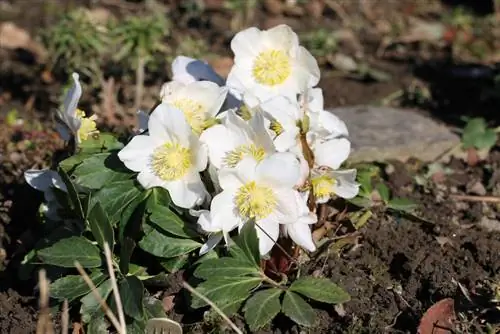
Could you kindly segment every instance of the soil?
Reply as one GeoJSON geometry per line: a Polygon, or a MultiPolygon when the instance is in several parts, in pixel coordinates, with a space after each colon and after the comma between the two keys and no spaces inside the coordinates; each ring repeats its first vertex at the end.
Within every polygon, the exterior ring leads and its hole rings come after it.
{"type": "MultiPolygon", "coordinates": [[[[420,320],[427,309],[441,299],[449,297],[454,298],[456,312],[461,315],[455,329],[462,329],[464,333],[479,333],[486,323],[499,323],[500,315],[492,303],[493,284],[500,283],[500,231],[485,223],[485,219],[500,225],[500,207],[494,203],[456,201],[451,195],[464,194],[477,195],[478,187],[500,196],[500,151],[494,150],[485,160],[472,167],[456,157],[444,164],[451,172],[433,177],[424,185],[416,182],[416,176],[424,173],[427,167],[418,161],[386,163],[383,176],[393,195],[414,200],[418,205],[418,219],[378,208],[373,209],[374,215],[360,231],[352,231],[350,224],[342,224],[333,239],[332,247],[315,255],[303,270],[313,275],[331,278],[351,294],[352,300],[341,307],[334,308],[321,304],[315,305],[318,320],[312,329],[299,329],[282,315],[260,333],[393,333],[416,333],[420,320]]],[[[0,333],[33,333],[36,328],[37,308],[36,281],[19,281],[17,270],[24,254],[35,240],[37,208],[42,196],[23,183],[22,172],[27,169],[48,167],[62,143],[56,139],[51,112],[58,102],[62,81],[56,74],[49,80],[45,77],[45,68],[23,52],[0,49],[0,333]],[[7,124],[7,117],[14,108],[23,123],[7,124]]],[[[331,107],[345,105],[395,102],[389,96],[400,94],[399,104],[417,106],[430,115],[456,126],[463,115],[483,115],[493,124],[498,124],[499,98],[484,99],[483,88],[491,89],[490,72],[475,81],[460,77],[446,47],[421,51],[417,43],[403,53],[388,57],[376,56],[383,37],[361,29],[356,31],[354,44],[348,41],[340,45],[340,51],[356,58],[360,44],[364,61],[392,76],[389,81],[360,80],[341,75],[327,62],[323,62],[320,86],[324,90],[326,106],[331,107]],[[419,90],[407,89],[416,84],[419,90]]],[[[210,52],[222,57],[228,56],[230,14],[219,9],[221,1],[204,1],[215,6],[198,18],[190,18],[176,1],[164,1],[171,9],[171,14],[178,24],[172,31],[174,45],[186,35],[204,38],[209,41],[210,52]]],[[[10,8],[0,17],[0,21],[12,21],[34,35],[51,25],[55,15],[42,0],[30,1],[0,1],[0,8],[10,8]]],[[[301,33],[319,28],[337,29],[347,25],[334,10],[326,8],[321,19],[311,20],[307,15],[285,14],[272,14],[269,9],[256,11],[254,24],[265,27],[285,22],[301,33]]],[[[162,296],[174,296],[175,307],[167,315],[184,324],[186,333],[230,332],[205,320],[201,313],[193,313],[185,304],[179,283],[182,272],[171,278],[171,285],[162,296]]],[[[144,7],[142,1],[78,1],[50,0],[51,4],[66,9],[82,5],[103,8],[118,16],[144,7]]],[[[374,10],[379,19],[389,21],[410,15],[416,5],[415,1],[384,2],[374,10]]],[[[162,67],[149,75],[145,101],[152,100],[163,80],[168,77],[168,69],[162,67]]],[[[123,91],[118,103],[129,104],[134,89],[126,78],[120,82],[123,91]]],[[[347,17],[358,23],[359,9],[353,3],[344,3],[347,17]]],[[[83,102],[88,105],[101,103],[97,94],[87,94],[83,102]]],[[[491,13],[492,7],[475,8],[477,16],[491,13]]],[[[244,329],[244,322],[237,317],[236,324],[244,329]]],[[[456,1],[446,1],[446,5],[454,6],[456,1]]],[[[446,13],[450,13],[454,7],[445,7],[446,13]]],[[[474,64],[475,68],[483,69],[482,64],[474,64]]]]}

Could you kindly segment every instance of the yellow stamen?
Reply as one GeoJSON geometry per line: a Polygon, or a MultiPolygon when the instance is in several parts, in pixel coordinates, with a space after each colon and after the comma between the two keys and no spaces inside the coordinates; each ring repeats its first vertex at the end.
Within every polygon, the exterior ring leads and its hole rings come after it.
{"type": "Polygon", "coordinates": [[[282,126],[278,121],[274,120],[272,120],[270,124],[270,129],[276,133],[276,135],[280,135],[283,131],[283,127],[282,126]]]}
{"type": "Polygon", "coordinates": [[[97,130],[96,124],[95,120],[98,118],[94,115],[90,117],[86,117],[85,113],[83,110],[77,109],[76,112],[76,117],[81,120],[81,125],[79,129],[77,134],[78,138],[82,141],[87,140],[89,136],[99,133],[99,130],[97,130]]]}
{"type": "Polygon", "coordinates": [[[258,162],[262,161],[265,156],[265,151],[262,147],[258,147],[253,144],[248,145],[241,145],[226,154],[226,155],[223,159],[223,164],[228,167],[233,168],[246,156],[249,156],[253,158],[258,162]]]}
{"type": "Polygon", "coordinates": [[[235,198],[235,203],[239,213],[243,217],[249,219],[262,219],[266,217],[274,211],[277,205],[277,199],[273,190],[268,187],[257,185],[255,181],[252,181],[240,187],[237,192],[235,198]]]}
{"type": "Polygon", "coordinates": [[[154,150],[152,158],[151,165],[154,172],[158,177],[165,181],[172,181],[181,179],[188,171],[192,165],[191,158],[191,153],[189,149],[184,147],[177,143],[168,142],[154,150]]]}
{"type": "Polygon", "coordinates": [[[245,120],[248,121],[252,118],[252,112],[246,105],[242,105],[238,110],[237,114],[245,120]]]}
{"type": "Polygon", "coordinates": [[[332,177],[328,175],[324,174],[313,178],[311,179],[311,183],[313,191],[314,196],[317,198],[323,198],[329,196],[333,193],[333,187],[335,183],[335,179],[332,177]]]}
{"type": "Polygon", "coordinates": [[[176,99],[172,104],[177,108],[183,112],[189,125],[190,125],[192,129],[195,133],[199,134],[203,131],[205,122],[206,114],[205,116],[206,111],[204,106],[198,102],[194,100],[188,98],[176,99]]]}
{"type": "Polygon", "coordinates": [[[260,53],[256,58],[253,64],[252,73],[255,80],[262,85],[273,86],[281,84],[291,75],[291,66],[289,56],[282,50],[271,49],[260,53]]]}

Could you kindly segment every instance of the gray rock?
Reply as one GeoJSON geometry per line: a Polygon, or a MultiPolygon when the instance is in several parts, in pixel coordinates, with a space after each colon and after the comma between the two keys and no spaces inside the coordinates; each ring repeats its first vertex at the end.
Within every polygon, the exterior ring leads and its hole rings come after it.
{"type": "Polygon", "coordinates": [[[426,161],[432,161],[459,143],[461,139],[445,126],[432,119],[413,110],[370,106],[355,106],[329,109],[346,123],[348,128],[352,145],[352,150],[349,162],[372,161],[382,161],[392,159],[404,161],[411,157],[426,161]]]}

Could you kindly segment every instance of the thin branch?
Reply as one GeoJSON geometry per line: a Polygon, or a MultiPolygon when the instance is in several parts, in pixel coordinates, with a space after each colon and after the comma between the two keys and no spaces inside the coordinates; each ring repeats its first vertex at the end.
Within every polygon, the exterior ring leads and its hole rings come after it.
{"type": "Polygon", "coordinates": [[[116,278],[114,272],[113,263],[111,255],[111,251],[109,245],[105,241],[104,248],[108,270],[110,276],[112,287],[113,293],[117,308],[118,316],[120,321],[121,329],[122,333],[126,333],[126,325],[124,313],[119,291],[117,284],[116,278]]]}
{"type": "Polygon", "coordinates": [[[183,281],[183,287],[189,291],[191,293],[205,302],[215,310],[230,326],[235,332],[239,334],[243,334],[243,332],[229,319],[225,313],[210,300],[206,297],[197,291],[190,285],[187,282],[183,281]]]}
{"type": "Polygon", "coordinates": [[[117,331],[121,334],[126,334],[122,329],[121,325],[116,317],[112,312],[108,306],[105,300],[102,298],[93,282],[78,261],[75,261],[74,265],[84,280],[91,290],[95,298],[99,303],[102,309],[113,325],[117,331]]]}
{"type": "Polygon", "coordinates": [[[500,203],[500,197],[496,196],[484,196],[464,195],[450,195],[450,198],[453,199],[460,201],[480,202],[491,203],[500,203]]]}
{"type": "Polygon", "coordinates": [[[64,334],[68,333],[69,327],[69,310],[68,301],[66,298],[63,303],[62,309],[61,320],[62,331],[60,331],[64,334]]]}
{"type": "Polygon", "coordinates": [[[136,70],[136,80],[134,108],[134,112],[138,110],[139,110],[140,107],[142,102],[144,87],[145,69],[145,59],[142,55],[138,57],[138,62],[136,70]]]}
{"type": "Polygon", "coordinates": [[[46,272],[43,268],[39,272],[39,290],[40,288],[39,304],[40,310],[36,333],[39,334],[54,334],[53,325],[50,318],[49,301],[49,282],[46,276],[46,272]]]}

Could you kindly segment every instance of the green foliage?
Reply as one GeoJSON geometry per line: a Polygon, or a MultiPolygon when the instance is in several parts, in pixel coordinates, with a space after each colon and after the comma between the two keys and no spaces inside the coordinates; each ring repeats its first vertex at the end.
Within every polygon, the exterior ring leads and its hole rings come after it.
{"type": "Polygon", "coordinates": [[[480,150],[484,150],[488,151],[496,144],[497,138],[497,134],[495,130],[488,127],[485,120],[482,118],[473,118],[468,120],[462,134],[462,144],[464,149],[473,148],[480,150]]]}
{"type": "Polygon", "coordinates": [[[301,35],[301,40],[303,43],[305,48],[309,50],[314,57],[324,57],[331,54],[335,53],[338,49],[338,45],[337,38],[334,33],[330,30],[321,28],[301,35]]]}
{"type": "MultiPolygon", "coordinates": [[[[254,223],[248,222],[243,227],[234,244],[230,246],[230,256],[207,260],[201,263],[194,272],[195,277],[205,280],[197,286],[196,290],[213,302],[225,313],[230,316],[242,309],[247,323],[252,331],[256,331],[272,321],[277,314],[282,312],[297,323],[306,326],[312,326],[316,314],[305,298],[331,304],[343,303],[350,300],[349,295],[334,283],[327,279],[304,277],[295,279],[289,286],[287,280],[277,282],[268,277],[260,267],[260,259],[257,236],[254,223]]],[[[197,308],[206,306],[205,302],[193,295],[192,307],[197,308]]]]}

